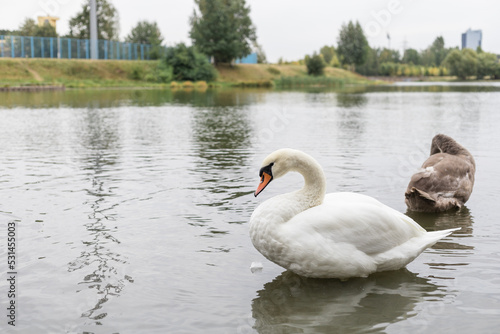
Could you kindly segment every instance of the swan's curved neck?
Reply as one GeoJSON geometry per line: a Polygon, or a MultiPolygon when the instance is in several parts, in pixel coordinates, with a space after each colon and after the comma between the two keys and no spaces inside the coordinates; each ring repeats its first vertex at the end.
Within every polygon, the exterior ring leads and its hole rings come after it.
{"type": "Polygon", "coordinates": [[[295,157],[295,161],[293,165],[294,166],[292,170],[298,172],[303,175],[305,183],[303,188],[297,192],[300,197],[307,201],[310,207],[316,206],[322,204],[326,190],[326,179],[322,168],[316,160],[305,154],[301,154],[295,157]]]}

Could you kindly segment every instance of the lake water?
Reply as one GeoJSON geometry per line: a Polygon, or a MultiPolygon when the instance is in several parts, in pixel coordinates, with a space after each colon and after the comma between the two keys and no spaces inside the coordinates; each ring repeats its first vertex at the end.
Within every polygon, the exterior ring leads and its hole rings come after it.
{"type": "Polygon", "coordinates": [[[391,86],[347,88],[340,91],[317,91],[210,90],[206,91],[117,90],[28,93],[0,93],[0,306],[1,332],[12,328],[7,325],[7,223],[16,222],[17,250],[16,325],[17,333],[316,333],[361,332],[413,333],[446,332],[496,333],[500,327],[500,223],[498,205],[500,193],[498,169],[500,165],[500,84],[402,84],[391,86]],[[250,215],[259,203],[279,193],[295,190],[303,184],[300,176],[292,173],[272,184],[257,199],[253,196],[262,159],[277,148],[290,147],[308,152],[322,164],[327,178],[327,192],[352,191],[370,195],[405,213],[404,194],[410,176],[428,156],[431,139],[437,133],[449,134],[471,151],[477,163],[476,182],[473,194],[463,211],[411,216],[428,230],[463,228],[426,251],[403,270],[343,281],[301,278],[266,260],[254,249],[248,235],[250,215]],[[263,270],[251,273],[251,262],[262,262],[263,270]]]}

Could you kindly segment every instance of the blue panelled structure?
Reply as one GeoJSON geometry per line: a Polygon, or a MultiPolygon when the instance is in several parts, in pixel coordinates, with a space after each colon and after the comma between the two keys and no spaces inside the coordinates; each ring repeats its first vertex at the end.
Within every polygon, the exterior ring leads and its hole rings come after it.
{"type": "Polygon", "coordinates": [[[243,58],[242,58],[235,60],[235,63],[238,64],[257,64],[257,53],[253,53],[249,55],[243,58]]]}
{"type": "MultiPolygon", "coordinates": [[[[90,59],[90,41],[87,39],[80,39],[56,37],[11,36],[4,35],[0,35],[0,58],[8,57],[15,58],[51,58],[74,59],[90,59]]],[[[103,40],[98,40],[98,59],[131,60],[149,60],[154,47],[149,44],[142,44],[103,40]]],[[[162,56],[166,51],[165,47],[160,46],[159,52],[162,56]]]]}

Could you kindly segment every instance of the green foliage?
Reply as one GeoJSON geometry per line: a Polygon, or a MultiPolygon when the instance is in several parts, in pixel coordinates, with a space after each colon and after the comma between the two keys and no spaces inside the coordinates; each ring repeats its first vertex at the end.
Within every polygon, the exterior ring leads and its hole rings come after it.
{"type": "MultiPolygon", "coordinates": [[[[109,0],[96,0],[97,10],[97,21],[98,39],[111,40],[118,40],[119,36],[119,19],[117,10],[109,0]]],[[[86,0],[81,11],[74,17],[70,19],[69,24],[70,31],[69,33],[69,37],[84,39],[90,39],[90,0],[86,0]]]]}
{"type": "Polygon", "coordinates": [[[205,55],[197,51],[197,50],[194,46],[188,47],[185,44],[181,43],[176,46],[168,48],[165,63],[172,68],[173,80],[207,81],[211,81],[215,79],[217,74],[214,68],[210,63],[205,55]]]}
{"type": "Polygon", "coordinates": [[[18,33],[23,36],[34,36],[37,26],[34,19],[30,18],[26,18],[22,25],[19,28],[18,33]]]}
{"type": "Polygon", "coordinates": [[[434,57],[434,63],[436,66],[440,66],[444,59],[445,59],[448,52],[445,48],[444,45],[445,45],[444,40],[442,36],[438,36],[434,41],[430,47],[430,50],[434,57]]]}
{"type": "Polygon", "coordinates": [[[378,57],[379,63],[390,62],[399,63],[400,61],[400,55],[399,51],[395,50],[389,50],[391,49],[384,48],[380,53],[378,57]]]}
{"type": "Polygon", "coordinates": [[[293,77],[288,77],[282,76],[279,80],[275,80],[275,86],[283,88],[306,87],[320,87],[339,88],[344,87],[346,83],[350,82],[352,80],[332,77],[322,76],[293,77]]]}
{"type": "Polygon", "coordinates": [[[332,46],[328,46],[324,45],[320,50],[320,54],[322,55],[324,60],[327,65],[327,66],[340,67],[340,63],[338,57],[337,58],[337,53],[334,47],[332,46]]]}
{"type": "Polygon", "coordinates": [[[300,76],[291,77],[287,76],[283,76],[273,82],[278,88],[308,87],[342,87],[346,84],[346,79],[332,77],[320,76],[306,76],[308,77],[300,76]]]}
{"type": "Polygon", "coordinates": [[[273,67],[269,67],[268,66],[267,71],[270,73],[274,75],[278,75],[282,73],[281,72],[280,70],[273,67]]]}
{"type": "Polygon", "coordinates": [[[373,49],[369,47],[368,49],[367,56],[365,63],[361,65],[357,66],[356,71],[361,74],[371,76],[375,76],[380,74],[379,71],[379,49],[373,49]]]}
{"type": "Polygon", "coordinates": [[[235,59],[242,58],[251,53],[251,45],[256,42],[256,36],[255,29],[249,15],[250,9],[246,4],[245,0],[194,0],[198,7],[199,13],[195,11],[190,19],[191,27],[190,36],[194,45],[202,52],[207,55],[213,57],[215,64],[220,63],[229,63],[235,59]]]}
{"type": "Polygon", "coordinates": [[[341,58],[342,63],[355,66],[364,64],[368,54],[369,46],[361,26],[359,22],[353,23],[350,21],[347,25],[343,24],[339,34],[337,51],[341,58]]]}
{"type": "Polygon", "coordinates": [[[333,46],[329,46],[325,45],[320,49],[320,53],[322,56],[324,60],[327,65],[331,65],[330,64],[336,54],[335,49],[333,46]]]}
{"type": "Polygon", "coordinates": [[[402,61],[403,63],[417,65],[421,65],[421,57],[418,51],[410,48],[405,50],[404,53],[402,61]]]}
{"type": "Polygon", "coordinates": [[[129,34],[125,39],[125,41],[133,43],[146,44],[161,44],[163,41],[163,37],[159,28],[156,22],[149,22],[145,20],[137,23],[137,25],[133,28],[129,34]]]}
{"type": "Polygon", "coordinates": [[[0,36],[7,36],[14,35],[12,36],[19,35],[19,32],[16,30],[0,29],[0,36]]]}
{"type": "Polygon", "coordinates": [[[251,88],[273,88],[274,86],[274,82],[270,80],[259,80],[255,81],[243,81],[231,84],[232,87],[251,88]]]}
{"type": "Polygon", "coordinates": [[[167,83],[172,81],[173,77],[172,68],[166,64],[167,63],[164,60],[158,61],[156,68],[146,68],[143,66],[137,65],[133,68],[131,74],[130,72],[129,78],[133,80],[142,80],[150,82],[159,83],[167,83]]]}
{"type": "Polygon", "coordinates": [[[159,59],[161,55],[161,44],[164,39],[158,26],[156,22],[148,22],[147,20],[138,22],[136,26],[132,29],[129,35],[125,39],[127,42],[143,44],[149,44],[153,46],[150,52],[150,59],[159,59]]]}
{"type": "Polygon", "coordinates": [[[132,70],[129,76],[130,79],[135,80],[143,80],[144,76],[144,69],[140,66],[135,66],[132,70]]]}
{"type": "Polygon", "coordinates": [[[160,61],[155,72],[155,80],[156,82],[165,83],[169,82],[173,80],[173,68],[167,65],[166,61],[160,61]]]}
{"type": "Polygon", "coordinates": [[[465,80],[468,77],[477,75],[477,71],[478,65],[477,55],[475,51],[470,49],[464,49],[460,51],[455,49],[448,54],[444,61],[444,63],[449,70],[451,74],[456,76],[461,79],[465,80]]]}
{"type": "Polygon", "coordinates": [[[497,60],[497,56],[495,54],[483,52],[477,54],[478,65],[477,74],[477,78],[480,79],[484,78],[486,76],[495,77],[497,72],[500,68],[500,65],[497,60]]]}
{"type": "Polygon", "coordinates": [[[265,64],[267,63],[267,59],[264,51],[262,47],[262,46],[257,43],[254,43],[254,46],[256,50],[257,56],[257,63],[261,64],[265,64]]]}
{"type": "Polygon", "coordinates": [[[307,70],[308,75],[320,76],[324,74],[324,69],[326,66],[326,64],[324,60],[322,55],[315,52],[314,52],[312,56],[306,56],[305,59],[307,70]]]}
{"type": "Polygon", "coordinates": [[[442,36],[438,36],[434,41],[429,47],[421,52],[421,64],[425,66],[439,66],[443,65],[444,60],[451,50],[452,49],[446,49],[444,40],[442,36]]]}
{"type": "Polygon", "coordinates": [[[26,18],[22,25],[18,28],[20,29],[16,32],[20,35],[23,36],[50,37],[58,37],[57,33],[54,27],[47,23],[42,26],[38,26],[34,20],[30,18],[26,18]]]}

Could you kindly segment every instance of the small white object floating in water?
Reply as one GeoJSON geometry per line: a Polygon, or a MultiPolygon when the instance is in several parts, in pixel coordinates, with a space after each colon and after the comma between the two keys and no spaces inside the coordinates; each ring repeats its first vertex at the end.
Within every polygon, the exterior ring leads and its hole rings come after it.
{"type": "Polygon", "coordinates": [[[253,273],[257,272],[261,272],[263,268],[263,264],[260,262],[252,262],[250,268],[251,272],[253,273]]]}

